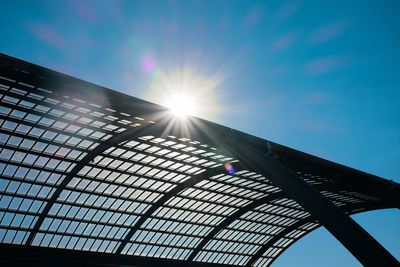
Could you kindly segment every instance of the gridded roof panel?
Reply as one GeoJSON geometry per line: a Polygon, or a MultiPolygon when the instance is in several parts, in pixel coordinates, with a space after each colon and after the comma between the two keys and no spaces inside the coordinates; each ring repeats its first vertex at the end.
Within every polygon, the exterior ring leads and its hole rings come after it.
{"type": "Polygon", "coordinates": [[[174,120],[165,109],[153,104],[2,55],[0,71],[0,243],[94,252],[140,257],[248,266],[267,266],[291,244],[320,225],[312,216],[271,181],[268,175],[254,171],[248,163],[239,160],[207,134],[210,128],[222,134],[230,133],[250,144],[269,144],[265,152],[286,166],[348,214],[374,209],[392,207],[381,196],[364,187],[354,186],[362,179],[366,183],[388,186],[388,181],[332,163],[202,120],[191,118],[185,128],[174,120]],[[233,174],[227,173],[224,163],[231,163],[237,171],[233,174]]]}

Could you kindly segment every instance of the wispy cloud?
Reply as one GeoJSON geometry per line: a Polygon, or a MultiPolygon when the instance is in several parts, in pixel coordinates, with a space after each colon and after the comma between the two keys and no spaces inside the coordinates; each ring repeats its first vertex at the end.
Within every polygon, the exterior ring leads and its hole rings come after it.
{"type": "Polygon", "coordinates": [[[222,15],[219,20],[217,24],[217,28],[220,32],[221,31],[225,30],[228,26],[230,21],[230,17],[229,17],[228,13],[226,13],[222,15]]]}
{"type": "Polygon", "coordinates": [[[49,45],[56,47],[60,49],[65,49],[68,45],[67,40],[59,33],[54,29],[50,25],[42,23],[33,23],[30,27],[31,32],[35,37],[49,45]]]}
{"type": "Polygon", "coordinates": [[[271,48],[272,51],[279,51],[283,50],[287,48],[291,45],[296,41],[297,35],[295,32],[291,32],[280,36],[276,39],[273,42],[270,48],[271,48]]]}
{"type": "Polygon", "coordinates": [[[311,45],[317,45],[326,42],[335,38],[339,36],[344,33],[347,29],[349,25],[347,21],[343,20],[340,20],[323,26],[311,33],[310,37],[310,41],[311,45]]]}
{"type": "Polygon", "coordinates": [[[291,1],[286,3],[279,8],[276,13],[276,16],[279,21],[283,21],[289,18],[295,14],[299,10],[301,5],[300,4],[299,2],[298,2],[291,1]]]}
{"type": "Polygon", "coordinates": [[[96,11],[96,6],[98,6],[91,1],[87,1],[75,0],[69,2],[71,7],[78,16],[89,22],[93,22],[97,21],[98,17],[98,15],[96,11]]]}
{"type": "Polygon", "coordinates": [[[322,74],[331,72],[336,70],[343,66],[344,66],[345,60],[342,56],[332,55],[334,56],[328,56],[319,58],[308,62],[305,66],[307,72],[314,75],[322,74]]]}
{"type": "Polygon", "coordinates": [[[255,7],[250,8],[246,14],[244,18],[244,25],[249,27],[254,26],[259,23],[259,22],[262,18],[263,14],[263,10],[262,8],[258,6],[253,6],[255,7]]]}

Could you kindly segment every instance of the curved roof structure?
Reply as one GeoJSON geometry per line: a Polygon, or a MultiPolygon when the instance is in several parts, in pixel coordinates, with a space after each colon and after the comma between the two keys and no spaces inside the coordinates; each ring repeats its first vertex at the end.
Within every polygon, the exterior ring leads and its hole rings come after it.
{"type": "MultiPolygon", "coordinates": [[[[123,262],[124,266],[166,262],[176,265],[190,263],[190,266],[236,265],[243,266],[268,266],[293,243],[322,224],[330,230],[323,213],[324,206],[311,205],[308,196],[320,197],[327,206],[348,221],[347,215],[375,209],[400,207],[398,184],[200,119],[190,118],[184,122],[174,119],[163,107],[64,75],[2,54],[0,60],[0,238],[3,260],[13,258],[11,251],[22,251],[32,259],[41,253],[69,251],[84,261],[100,252],[105,262],[108,255],[123,262]],[[287,171],[288,177],[296,182],[283,184],[286,178],[278,173],[278,169],[287,171]],[[232,165],[235,173],[226,171],[226,162],[232,165]],[[311,192],[299,191],[303,187],[311,192]]],[[[331,220],[341,227],[333,214],[331,220]]]]}

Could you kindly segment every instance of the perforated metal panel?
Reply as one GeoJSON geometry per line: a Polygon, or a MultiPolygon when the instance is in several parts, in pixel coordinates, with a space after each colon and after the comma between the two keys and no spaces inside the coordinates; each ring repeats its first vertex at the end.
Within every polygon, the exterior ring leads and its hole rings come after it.
{"type": "MultiPolygon", "coordinates": [[[[74,250],[220,264],[266,266],[272,263],[283,251],[297,240],[320,225],[309,213],[272,183],[266,175],[254,172],[249,166],[231,156],[228,151],[209,140],[206,127],[231,132],[239,138],[256,143],[268,143],[264,140],[195,118],[187,120],[189,127],[184,127],[182,122],[177,122],[162,107],[100,87],[24,62],[2,55],[0,71],[0,243],[74,250]],[[235,174],[228,173],[223,167],[228,161],[237,169],[235,174]],[[202,124],[204,133],[192,129],[189,124],[202,124]]],[[[368,185],[392,186],[387,181],[274,144],[270,142],[271,150],[267,152],[300,176],[348,214],[394,206],[367,190],[353,186],[361,180],[368,185]]]]}

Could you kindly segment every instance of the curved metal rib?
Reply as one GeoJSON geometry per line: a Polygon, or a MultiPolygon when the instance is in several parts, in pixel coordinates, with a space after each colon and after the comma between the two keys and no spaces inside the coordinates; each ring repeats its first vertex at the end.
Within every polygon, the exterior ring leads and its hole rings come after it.
{"type": "MultiPolygon", "coordinates": [[[[230,216],[226,218],[207,235],[198,245],[189,256],[187,260],[192,261],[208,242],[214,238],[221,230],[225,228],[237,219],[247,212],[256,208],[257,207],[270,202],[276,199],[287,196],[281,191],[259,199],[238,210],[230,216]]],[[[309,222],[312,217],[308,217],[297,222],[288,228],[286,228],[276,236],[263,246],[264,250],[261,255],[256,257],[258,253],[249,260],[253,263],[256,259],[262,255],[269,246],[280,239],[282,235],[284,235],[292,230],[296,228],[299,223],[303,222],[303,224],[309,222]],[[254,259],[252,258],[257,257],[254,259]]],[[[337,188],[333,185],[317,185],[315,186],[319,191],[329,189],[332,191],[339,191],[341,188],[337,188]]],[[[347,205],[344,207],[350,207],[359,208],[364,207],[359,205],[347,205]]],[[[378,205],[372,209],[379,209],[377,208],[388,207],[378,205]]]]}
{"type": "MultiPolygon", "coordinates": [[[[283,230],[276,235],[266,243],[252,256],[245,266],[248,267],[255,263],[265,252],[267,249],[284,237],[292,231],[300,227],[305,224],[310,222],[315,221],[311,216],[304,218],[293,224],[289,227],[283,230]]],[[[380,209],[389,208],[386,204],[378,204],[372,205],[369,209],[362,210],[362,212],[380,209]]],[[[358,203],[356,204],[349,204],[343,207],[352,210],[356,210],[365,206],[365,203],[358,203]]],[[[274,256],[273,261],[269,262],[268,266],[272,264],[286,249],[291,246],[287,246],[282,249],[278,254],[274,256]]],[[[295,242],[300,239],[305,235],[313,231],[321,226],[321,224],[315,228],[306,231],[302,234],[296,238],[295,242]]],[[[351,212],[348,214],[355,214],[360,212],[351,212]]]]}
{"type": "Polygon", "coordinates": [[[259,199],[238,210],[230,216],[228,217],[224,220],[217,226],[204,238],[202,240],[193,251],[186,260],[190,261],[194,261],[193,260],[205,245],[220,231],[227,226],[247,212],[263,204],[279,198],[285,196],[285,195],[281,190],[280,192],[274,193],[267,196],[259,199]]]}
{"type": "Polygon", "coordinates": [[[400,209],[400,184],[397,183],[391,180],[387,180],[353,169],[315,157],[307,155],[307,159],[304,158],[305,154],[301,152],[285,148],[277,144],[272,144],[271,151],[276,154],[278,161],[282,164],[289,167],[293,170],[301,171],[305,173],[310,173],[317,174],[322,177],[326,177],[336,181],[340,182],[341,186],[345,187],[350,191],[357,191],[377,198],[387,203],[387,205],[394,206],[400,209]]]}
{"type": "Polygon", "coordinates": [[[229,148],[232,154],[242,162],[250,158],[253,162],[252,170],[266,175],[274,185],[278,187],[299,204],[322,224],[333,235],[357,258],[361,264],[368,265],[392,265],[396,266],[400,265],[396,259],[367,232],[352,219],[342,210],[325,197],[317,190],[310,185],[289,168],[264,153],[266,147],[250,147],[244,142],[229,140],[221,144],[229,148]],[[363,245],[364,251],[358,248],[363,245]],[[229,146],[229,144],[235,144],[236,148],[233,145],[229,146]],[[243,151],[245,147],[247,151],[243,151]]]}
{"type": "Polygon", "coordinates": [[[79,172],[83,168],[89,163],[96,157],[111,147],[125,140],[130,139],[134,136],[139,136],[151,132],[153,135],[160,130],[163,129],[160,125],[152,124],[147,125],[139,127],[132,128],[125,131],[110,138],[99,145],[91,151],[78,163],[74,167],[66,176],[46,204],[43,210],[31,231],[29,235],[25,244],[27,245],[31,245],[35,236],[39,230],[40,227],[57,199],[68,184],[79,172]]]}
{"type": "Polygon", "coordinates": [[[134,234],[153,213],[172,198],[176,196],[180,192],[188,188],[192,187],[196,184],[210,177],[221,173],[225,173],[226,171],[223,166],[219,166],[214,168],[207,170],[199,174],[193,176],[189,179],[179,184],[170,191],[162,197],[147,210],[140,218],[130,230],[116,251],[116,254],[120,254],[134,234]]]}
{"type": "Polygon", "coordinates": [[[288,227],[283,230],[276,235],[261,247],[250,259],[246,264],[245,266],[250,266],[259,258],[265,253],[265,251],[282,238],[289,233],[303,225],[312,221],[312,217],[310,216],[300,220],[288,227]]]}
{"type": "Polygon", "coordinates": [[[286,196],[286,194],[282,192],[277,192],[262,198],[250,203],[246,206],[240,209],[234,213],[230,216],[226,218],[205,237],[193,251],[187,259],[192,262],[199,252],[203,249],[205,245],[217,235],[219,231],[220,231],[229,225],[237,219],[238,219],[244,214],[249,211],[254,209],[257,207],[272,201],[273,200],[286,196]]]}

